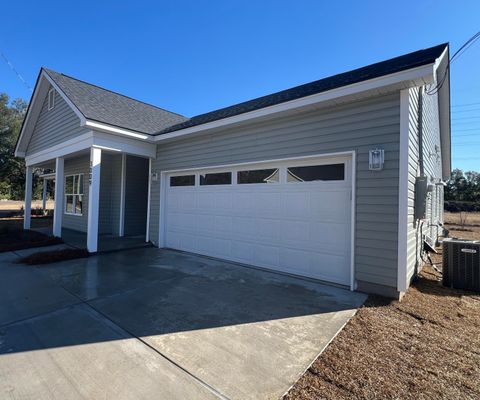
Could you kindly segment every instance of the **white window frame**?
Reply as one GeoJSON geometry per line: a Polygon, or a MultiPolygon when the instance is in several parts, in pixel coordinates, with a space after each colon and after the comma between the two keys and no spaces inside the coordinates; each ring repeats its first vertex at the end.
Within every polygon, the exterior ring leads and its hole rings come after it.
{"type": "Polygon", "coordinates": [[[79,173],[75,174],[71,174],[65,175],[64,182],[64,214],[66,215],[79,216],[83,216],[83,206],[82,208],[82,212],[80,213],[76,213],[75,211],[76,197],[80,195],[85,197],[84,188],[85,188],[84,173],[79,173]],[[66,193],[66,181],[68,177],[74,177],[74,184],[75,182],[75,177],[79,177],[81,176],[82,177],[83,185],[83,193],[66,193]],[[73,202],[73,208],[74,212],[71,212],[67,211],[67,196],[73,196],[74,201],[73,202]]]}
{"type": "Polygon", "coordinates": [[[56,89],[52,88],[48,91],[48,109],[49,111],[53,109],[55,105],[55,90],[56,89]]]}

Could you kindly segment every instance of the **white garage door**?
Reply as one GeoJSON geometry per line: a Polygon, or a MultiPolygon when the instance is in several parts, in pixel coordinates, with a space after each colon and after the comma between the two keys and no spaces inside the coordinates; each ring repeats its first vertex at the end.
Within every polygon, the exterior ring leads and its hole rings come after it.
{"type": "Polygon", "coordinates": [[[192,252],[346,285],[350,284],[351,196],[351,160],[343,158],[313,158],[308,159],[179,172],[166,175],[166,183],[163,233],[165,247],[192,252]]]}

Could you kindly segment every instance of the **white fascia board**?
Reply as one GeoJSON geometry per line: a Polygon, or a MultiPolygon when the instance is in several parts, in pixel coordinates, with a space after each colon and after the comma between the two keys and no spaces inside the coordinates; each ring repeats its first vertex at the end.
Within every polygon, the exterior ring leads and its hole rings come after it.
{"type": "Polygon", "coordinates": [[[38,80],[38,82],[35,87],[34,91],[27,114],[24,121],[14,153],[15,157],[25,157],[28,143],[30,139],[31,133],[33,132],[33,128],[29,130],[29,135],[27,135],[28,129],[32,118],[37,118],[41,110],[43,104],[37,101],[40,92],[46,95],[46,90],[44,87],[41,74],[38,80]],[[19,150],[25,142],[27,143],[23,146],[24,150],[19,150]]]}
{"type": "Polygon", "coordinates": [[[93,132],[88,132],[84,134],[44,150],[26,156],[25,161],[27,166],[32,165],[39,164],[60,157],[64,157],[70,154],[75,153],[82,150],[90,148],[93,144],[93,132]]]}
{"type": "Polygon", "coordinates": [[[153,137],[150,135],[122,128],[121,128],[106,124],[90,120],[85,120],[82,125],[99,131],[125,136],[131,137],[137,139],[153,141],[153,137]]]}
{"type": "Polygon", "coordinates": [[[433,79],[433,63],[377,78],[345,86],[317,94],[260,109],[227,118],[180,130],[156,136],[154,136],[154,141],[162,141],[184,136],[230,125],[286,111],[297,109],[318,103],[343,97],[353,95],[358,93],[393,85],[403,82],[411,82],[408,86],[416,86],[431,83],[433,79]]]}
{"type": "Polygon", "coordinates": [[[122,136],[105,133],[103,132],[93,131],[93,146],[108,151],[118,152],[130,154],[147,158],[156,158],[156,143],[146,142],[122,136]]]}

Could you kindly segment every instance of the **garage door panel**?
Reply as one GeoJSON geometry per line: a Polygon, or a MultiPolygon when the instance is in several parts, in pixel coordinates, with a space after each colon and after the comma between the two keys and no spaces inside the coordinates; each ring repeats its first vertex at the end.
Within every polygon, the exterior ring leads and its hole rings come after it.
{"type": "Polygon", "coordinates": [[[350,191],[342,190],[343,191],[314,192],[310,194],[310,211],[312,216],[318,220],[335,220],[345,218],[349,214],[350,208],[344,206],[350,202],[350,191]]]}
{"type": "Polygon", "coordinates": [[[286,221],[282,221],[281,235],[283,243],[296,242],[298,241],[303,242],[311,242],[310,227],[311,223],[304,221],[300,221],[288,220],[286,221]]]}
{"type": "Polygon", "coordinates": [[[308,219],[309,217],[309,194],[304,192],[287,192],[283,194],[284,210],[284,214],[286,217],[308,219]]]}
{"type": "Polygon", "coordinates": [[[180,187],[167,187],[165,213],[165,246],[281,271],[349,285],[350,276],[351,200],[351,189],[347,181],[329,182],[307,182],[256,184],[242,184],[180,187]]]}

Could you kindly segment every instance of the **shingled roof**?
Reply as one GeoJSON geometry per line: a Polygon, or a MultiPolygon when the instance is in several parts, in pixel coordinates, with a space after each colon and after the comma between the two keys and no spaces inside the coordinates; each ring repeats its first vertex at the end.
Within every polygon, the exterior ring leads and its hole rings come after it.
{"type": "Polygon", "coordinates": [[[160,135],[238,115],[297,99],[345,86],[414,68],[433,63],[438,59],[449,45],[445,43],[437,46],[404,55],[347,72],[336,75],[258,98],[196,116],[172,126],[162,129],[155,134],[160,135]]]}
{"type": "Polygon", "coordinates": [[[437,46],[421,50],[384,61],[305,84],[234,105],[189,118],[183,116],[105,89],[45,68],[42,68],[87,119],[127,129],[152,135],[160,135],[196,126],[287,102],[345,86],[418,67],[433,63],[438,59],[449,45],[445,43],[437,46]]]}
{"type": "Polygon", "coordinates": [[[42,68],[48,75],[78,109],[86,119],[108,124],[127,129],[148,134],[152,134],[184,121],[188,120],[186,117],[131,98],[102,88],[45,68],[42,68]]]}

